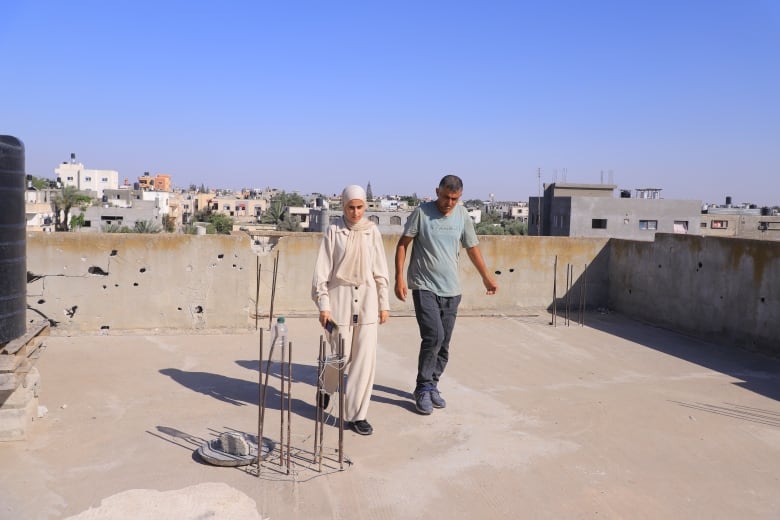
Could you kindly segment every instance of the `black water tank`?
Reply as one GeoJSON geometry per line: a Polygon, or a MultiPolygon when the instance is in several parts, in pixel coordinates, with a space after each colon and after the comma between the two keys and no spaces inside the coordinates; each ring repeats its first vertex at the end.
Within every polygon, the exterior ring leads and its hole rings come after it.
{"type": "Polygon", "coordinates": [[[0,343],[5,343],[23,335],[26,331],[26,240],[24,146],[20,140],[11,136],[0,135],[0,205],[0,343]]]}

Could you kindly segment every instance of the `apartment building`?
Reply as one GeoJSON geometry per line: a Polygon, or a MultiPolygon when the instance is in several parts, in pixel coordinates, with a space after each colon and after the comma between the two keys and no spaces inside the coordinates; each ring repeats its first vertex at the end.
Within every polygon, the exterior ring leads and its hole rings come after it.
{"type": "Polygon", "coordinates": [[[701,220],[701,200],[669,200],[661,198],[659,188],[638,188],[633,196],[629,190],[621,190],[620,197],[614,197],[615,185],[602,184],[552,183],[545,184],[543,197],[530,197],[528,205],[529,211],[529,235],[585,237],[609,237],[653,241],[656,232],[698,234],[701,220]]]}
{"type": "Polygon", "coordinates": [[[54,171],[63,186],[75,186],[79,191],[86,192],[90,192],[93,197],[101,199],[106,189],[117,189],[119,185],[119,173],[115,170],[108,170],[86,169],[82,163],[76,161],[75,153],[72,152],[70,162],[62,162],[54,171]]]}

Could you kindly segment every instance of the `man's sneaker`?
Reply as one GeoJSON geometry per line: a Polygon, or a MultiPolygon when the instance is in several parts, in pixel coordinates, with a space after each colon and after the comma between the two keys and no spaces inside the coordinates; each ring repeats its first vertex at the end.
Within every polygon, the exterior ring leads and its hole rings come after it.
{"type": "Polygon", "coordinates": [[[446,402],[436,387],[432,387],[430,391],[430,399],[434,408],[446,408],[446,402]]]}
{"type": "Polygon", "coordinates": [[[428,387],[424,387],[415,391],[414,395],[415,401],[415,406],[417,411],[421,414],[428,415],[432,413],[433,409],[433,405],[431,395],[431,391],[428,387]]]}
{"type": "Polygon", "coordinates": [[[371,425],[365,420],[360,420],[349,423],[350,427],[357,433],[361,435],[370,435],[373,433],[373,429],[371,425]]]}

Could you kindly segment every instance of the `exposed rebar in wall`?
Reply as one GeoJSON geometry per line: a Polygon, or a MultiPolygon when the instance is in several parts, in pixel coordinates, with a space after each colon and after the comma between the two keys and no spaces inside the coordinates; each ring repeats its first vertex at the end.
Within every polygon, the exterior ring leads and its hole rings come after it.
{"type": "Polygon", "coordinates": [[[275,296],[276,285],[278,268],[279,254],[278,250],[274,259],[272,279],[271,299],[270,303],[269,314],[269,331],[273,325],[273,311],[275,296]]]}
{"type": "Polygon", "coordinates": [[[256,475],[259,479],[261,468],[262,453],[263,441],[263,426],[264,404],[264,388],[262,383],[263,375],[262,365],[263,355],[263,330],[259,329],[259,346],[258,369],[258,418],[257,451],[257,473],[256,475]]]}

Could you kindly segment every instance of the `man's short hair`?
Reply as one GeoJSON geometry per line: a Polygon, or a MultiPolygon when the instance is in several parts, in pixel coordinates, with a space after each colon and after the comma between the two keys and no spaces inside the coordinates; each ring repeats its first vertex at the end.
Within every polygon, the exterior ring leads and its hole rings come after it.
{"type": "Polygon", "coordinates": [[[449,175],[445,175],[441,180],[439,184],[439,188],[442,188],[452,192],[458,192],[463,190],[463,183],[460,177],[451,174],[449,175]]]}

